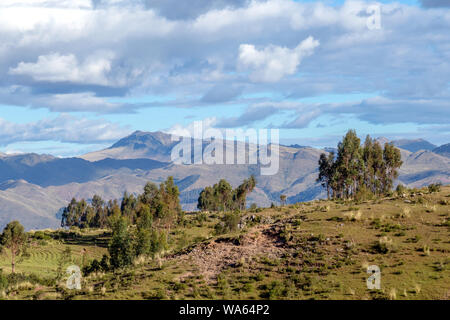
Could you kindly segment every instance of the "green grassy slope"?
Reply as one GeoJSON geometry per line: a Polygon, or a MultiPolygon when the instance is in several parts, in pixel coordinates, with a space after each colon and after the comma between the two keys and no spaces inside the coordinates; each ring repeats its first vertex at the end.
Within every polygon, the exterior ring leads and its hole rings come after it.
{"type": "MultiPolygon", "coordinates": [[[[214,226],[219,220],[221,214],[205,213],[206,221],[201,220],[198,213],[187,215],[187,225],[171,231],[169,251],[165,253],[162,259],[138,259],[132,268],[115,273],[103,273],[93,274],[83,279],[83,290],[57,294],[53,288],[31,284],[2,293],[4,298],[13,299],[49,298],[98,299],[341,299],[450,299],[450,223],[450,187],[443,187],[439,193],[429,194],[424,190],[405,197],[396,197],[358,203],[318,201],[243,213],[243,228],[230,234],[214,235],[214,226]],[[366,283],[368,265],[378,265],[381,270],[381,290],[367,290],[366,283]]],[[[108,236],[93,232],[71,240],[50,240],[45,243],[38,243],[30,250],[31,258],[17,266],[20,271],[42,275],[54,275],[60,253],[66,246],[71,246],[76,263],[82,263],[81,251],[86,248],[88,259],[98,258],[107,251],[104,245],[108,236]]],[[[0,265],[5,273],[9,271],[8,257],[4,255],[0,259],[0,265]]]]}

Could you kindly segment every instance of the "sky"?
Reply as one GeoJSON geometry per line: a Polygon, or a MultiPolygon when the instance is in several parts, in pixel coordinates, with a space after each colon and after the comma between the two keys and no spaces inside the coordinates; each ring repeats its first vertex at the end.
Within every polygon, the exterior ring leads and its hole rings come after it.
{"type": "Polygon", "coordinates": [[[322,147],[335,145],[349,129],[355,129],[362,138],[366,135],[413,139],[423,138],[437,145],[450,143],[450,0],[356,1],[230,0],[1,0],[0,5],[0,153],[26,152],[47,153],[59,156],[74,156],[104,148],[136,130],[173,132],[192,125],[193,121],[203,121],[206,126],[218,128],[279,128],[281,143],[322,147]]]}

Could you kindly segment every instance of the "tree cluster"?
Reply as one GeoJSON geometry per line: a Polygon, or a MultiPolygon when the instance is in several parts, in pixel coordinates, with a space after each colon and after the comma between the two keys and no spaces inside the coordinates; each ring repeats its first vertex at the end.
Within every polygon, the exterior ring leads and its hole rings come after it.
{"type": "Polygon", "coordinates": [[[83,267],[83,273],[86,275],[93,272],[113,270],[127,267],[133,264],[135,258],[143,256],[152,257],[159,256],[168,246],[168,231],[153,225],[153,220],[150,212],[145,212],[137,221],[135,226],[131,225],[126,217],[122,216],[112,217],[111,222],[112,235],[108,247],[109,256],[104,255],[101,261],[95,259],[89,264],[83,267]]]}
{"type": "Polygon", "coordinates": [[[197,208],[201,210],[216,211],[244,210],[246,207],[246,198],[248,194],[252,192],[256,184],[256,178],[252,175],[249,179],[245,179],[241,185],[234,189],[232,187],[225,179],[222,179],[211,187],[211,185],[203,189],[199,195],[197,208]]]}
{"type": "Polygon", "coordinates": [[[98,195],[94,195],[89,205],[85,198],[78,201],[73,198],[64,210],[62,215],[61,226],[66,227],[75,226],[81,228],[104,228],[112,226],[111,222],[113,218],[123,217],[131,224],[136,224],[139,218],[145,214],[149,215],[159,224],[163,224],[170,227],[175,222],[179,220],[182,216],[182,212],[179,197],[179,191],[174,182],[173,177],[169,177],[166,181],[162,182],[159,187],[155,184],[151,182],[147,183],[142,194],[136,196],[125,192],[121,201],[115,200],[110,200],[106,202],[98,195]]]}
{"type": "Polygon", "coordinates": [[[344,137],[342,142],[339,142],[336,155],[332,152],[328,154],[321,154],[319,161],[319,175],[317,180],[327,191],[328,198],[355,198],[370,195],[378,196],[387,193],[392,189],[394,181],[398,176],[398,170],[402,164],[400,150],[388,142],[382,147],[379,142],[367,136],[363,145],[354,130],[350,130],[344,137]]]}

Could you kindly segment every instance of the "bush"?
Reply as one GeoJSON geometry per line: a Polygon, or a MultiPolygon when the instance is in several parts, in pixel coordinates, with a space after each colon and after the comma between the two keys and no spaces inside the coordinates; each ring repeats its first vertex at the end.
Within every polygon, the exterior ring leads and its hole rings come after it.
{"type": "Polygon", "coordinates": [[[386,254],[393,251],[393,240],[387,237],[383,237],[371,247],[377,253],[386,254]]]}
{"type": "Polygon", "coordinates": [[[109,264],[109,257],[105,254],[104,254],[100,263],[100,264],[102,271],[106,272],[110,269],[109,264]]]}
{"type": "Polygon", "coordinates": [[[215,230],[216,234],[222,234],[235,231],[237,230],[239,222],[240,222],[240,216],[237,212],[231,213],[232,212],[228,213],[225,213],[224,218],[223,216],[222,221],[217,224],[216,223],[215,230]]]}
{"type": "Polygon", "coordinates": [[[91,263],[83,267],[83,275],[86,276],[90,274],[90,273],[97,272],[101,271],[102,269],[101,263],[96,259],[94,259],[91,263]]]}
{"type": "Polygon", "coordinates": [[[442,185],[439,181],[439,183],[430,184],[428,187],[428,192],[430,193],[434,193],[439,192],[441,191],[441,187],[442,185]]]}
{"type": "Polygon", "coordinates": [[[47,234],[42,231],[37,231],[32,234],[32,238],[36,239],[37,240],[51,240],[51,237],[47,234]]]}
{"type": "Polygon", "coordinates": [[[286,288],[285,287],[282,282],[278,281],[272,281],[269,285],[265,286],[266,290],[268,290],[260,295],[264,298],[267,298],[272,300],[281,298],[282,297],[286,296],[287,292],[286,288]]]}
{"type": "Polygon", "coordinates": [[[197,222],[201,225],[202,225],[204,224],[202,223],[207,221],[207,214],[204,212],[199,212],[196,216],[195,218],[197,222]]]}
{"type": "Polygon", "coordinates": [[[152,292],[142,294],[143,298],[147,300],[162,300],[167,299],[167,297],[164,289],[160,288],[158,288],[158,289],[152,292]]]}
{"type": "Polygon", "coordinates": [[[397,196],[398,194],[399,196],[406,193],[407,192],[407,188],[404,185],[400,184],[399,184],[396,189],[397,196]]]}

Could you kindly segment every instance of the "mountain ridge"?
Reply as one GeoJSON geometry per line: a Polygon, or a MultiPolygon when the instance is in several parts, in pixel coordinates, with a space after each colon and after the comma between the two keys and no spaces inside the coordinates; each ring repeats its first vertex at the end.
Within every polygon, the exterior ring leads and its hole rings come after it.
{"type": "Polygon", "coordinates": [[[448,143],[440,146],[434,149],[433,152],[439,154],[443,156],[450,157],[450,143],[448,143]]]}
{"type": "MultiPolygon", "coordinates": [[[[235,188],[245,178],[254,173],[258,182],[254,192],[248,196],[248,204],[254,203],[267,207],[273,202],[277,203],[281,194],[286,194],[288,202],[306,201],[326,197],[325,190],[316,182],[317,174],[317,164],[319,157],[325,150],[309,147],[279,146],[280,161],[278,173],[272,176],[260,176],[261,165],[208,165],[204,164],[178,165],[170,162],[171,149],[178,141],[172,142],[170,135],[162,132],[135,131],[130,135],[119,140],[108,148],[77,157],[69,158],[58,158],[47,155],[25,154],[0,156],[0,226],[15,216],[20,217],[27,228],[34,228],[58,225],[58,214],[72,197],[90,199],[94,194],[98,194],[106,200],[121,198],[124,191],[138,194],[149,180],[158,184],[169,176],[173,176],[176,184],[179,185],[181,202],[184,210],[195,210],[199,193],[204,187],[215,183],[222,178],[226,178],[235,188]],[[46,203],[45,209],[40,203],[46,203]]],[[[450,158],[427,150],[413,152],[400,148],[404,165],[399,169],[400,175],[398,181],[411,187],[417,187],[434,182],[450,183],[450,158]]],[[[328,147],[327,151],[336,150],[328,147]]]]}

